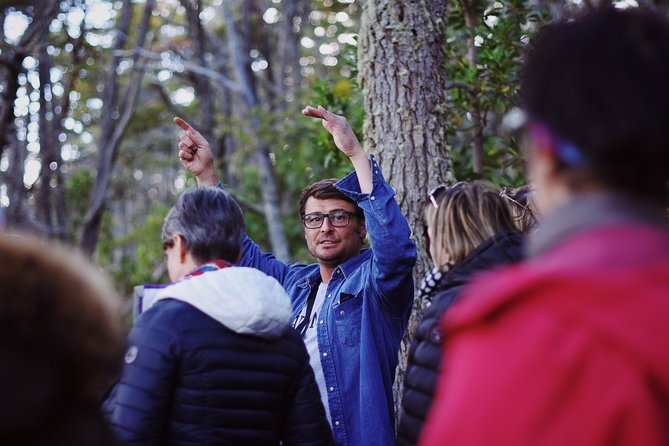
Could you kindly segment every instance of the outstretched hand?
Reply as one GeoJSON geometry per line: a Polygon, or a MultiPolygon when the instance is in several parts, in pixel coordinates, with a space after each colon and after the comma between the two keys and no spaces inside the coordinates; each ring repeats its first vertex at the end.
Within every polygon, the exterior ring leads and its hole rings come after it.
{"type": "Polygon", "coordinates": [[[322,119],[322,123],[325,129],[332,135],[337,148],[350,158],[361,155],[366,157],[363,149],[347,120],[344,116],[338,115],[330,112],[321,106],[316,107],[306,106],[301,112],[306,116],[313,117],[322,119]]]}
{"type": "Polygon", "coordinates": [[[216,185],[218,181],[214,171],[214,158],[208,141],[197,131],[193,127],[180,117],[175,117],[173,121],[177,125],[183,130],[179,137],[179,158],[184,167],[195,176],[200,185],[212,186],[216,185]]]}

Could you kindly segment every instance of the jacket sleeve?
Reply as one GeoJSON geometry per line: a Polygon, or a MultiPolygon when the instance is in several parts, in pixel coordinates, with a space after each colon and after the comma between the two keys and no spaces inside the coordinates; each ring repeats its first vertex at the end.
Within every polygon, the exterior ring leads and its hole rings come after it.
{"type": "Polygon", "coordinates": [[[411,230],[395,199],[395,192],[384,179],[379,166],[372,155],[370,159],[372,174],[372,191],[369,195],[361,193],[357,177],[354,171],[335,184],[336,188],[355,201],[364,212],[366,228],[371,241],[371,248],[373,252],[370,279],[370,286],[382,309],[394,317],[400,317],[408,311],[413,301],[413,277],[412,273],[417,257],[416,246],[411,238],[411,230]]]}
{"type": "MultiPolygon", "coordinates": [[[[263,252],[257,244],[245,233],[242,248],[242,254],[240,259],[237,263],[238,266],[250,267],[258,269],[268,275],[273,277],[283,285],[284,280],[288,269],[288,265],[278,259],[271,253],[263,252]]],[[[221,189],[225,189],[220,180],[216,186],[221,189]]]]}
{"type": "Polygon", "coordinates": [[[299,346],[304,352],[304,359],[301,375],[295,389],[293,397],[289,404],[282,433],[282,445],[287,446],[334,446],[332,431],[326,417],[319,390],[315,381],[314,374],[309,362],[309,358],[304,345],[299,346]]]}
{"type": "Polygon", "coordinates": [[[276,258],[272,253],[263,252],[257,244],[247,235],[245,235],[242,247],[242,255],[237,265],[240,266],[251,267],[259,270],[268,275],[273,277],[283,285],[289,269],[289,265],[276,258]]]}
{"type": "Polygon", "coordinates": [[[159,307],[154,307],[143,315],[129,334],[129,346],[125,359],[126,363],[120,379],[112,393],[112,400],[109,405],[112,426],[123,443],[127,445],[155,445],[163,443],[168,414],[171,403],[180,350],[177,337],[170,328],[172,322],[165,318],[159,307]]]}

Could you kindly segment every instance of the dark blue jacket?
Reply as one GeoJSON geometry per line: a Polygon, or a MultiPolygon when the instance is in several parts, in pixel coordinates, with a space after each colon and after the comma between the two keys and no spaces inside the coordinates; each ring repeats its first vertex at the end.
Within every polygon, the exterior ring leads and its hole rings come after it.
{"type": "Polygon", "coordinates": [[[402,412],[397,437],[397,446],[417,445],[419,436],[431,405],[439,372],[443,336],[439,324],[441,317],[459,297],[463,288],[475,274],[497,266],[518,261],[522,259],[522,236],[515,232],[505,232],[489,239],[481,244],[464,259],[452,268],[442,280],[442,286],[433,298],[429,307],[425,310],[410,347],[404,385],[404,395],[402,401],[402,412]]]}
{"type": "Polygon", "coordinates": [[[290,302],[278,282],[253,269],[232,267],[188,278],[164,289],[152,307],[142,315],[131,331],[125,369],[106,406],[117,434],[128,445],[288,445],[332,445],[332,436],[309,362],[307,351],[299,335],[290,326],[290,302]]]}

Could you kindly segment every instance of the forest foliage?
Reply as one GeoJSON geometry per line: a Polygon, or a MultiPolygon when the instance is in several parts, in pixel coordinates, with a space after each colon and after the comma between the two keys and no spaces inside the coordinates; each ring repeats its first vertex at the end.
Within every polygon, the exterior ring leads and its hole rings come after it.
{"type": "MultiPolygon", "coordinates": [[[[171,119],[180,115],[201,131],[212,143],[220,178],[243,206],[248,233],[266,249],[284,253],[291,261],[309,261],[296,208],[297,195],[307,183],[320,178],[344,176],[351,168],[320,124],[300,115],[304,104],[319,104],[346,116],[361,140],[363,135],[364,107],[358,79],[357,44],[360,8],[355,0],[36,0],[1,2],[0,65],[0,203],[7,229],[33,232],[80,247],[111,275],[119,291],[129,297],[135,284],[166,281],[160,234],[162,220],[180,192],[196,184],[177,161],[177,130],[171,119]]],[[[519,185],[524,179],[516,140],[499,131],[504,115],[517,104],[519,72],[524,51],[539,26],[556,14],[554,4],[509,0],[464,0],[449,2],[446,50],[448,82],[444,86],[448,111],[447,134],[454,179],[486,178],[500,185],[519,185]]]]}

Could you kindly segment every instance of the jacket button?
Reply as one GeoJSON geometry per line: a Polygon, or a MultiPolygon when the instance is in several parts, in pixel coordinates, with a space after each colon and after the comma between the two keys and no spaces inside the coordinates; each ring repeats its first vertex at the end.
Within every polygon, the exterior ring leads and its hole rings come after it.
{"type": "Polygon", "coordinates": [[[327,352],[323,352],[323,356],[326,357],[327,357],[328,353],[327,352]]]}
{"type": "Polygon", "coordinates": [[[324,324],[324,320],[320,320],[320,323],[321,325],[324,324]]]}
{"type": "Polygon", "coordinates": [[[430,338],[431,336],[431,341],[436,344],[441,344],[442,342],[442,334],[441,329],[437,326],[438,327],[434,327],[431,331],[430,338]]]}
{"type": "Polygon", "coordinates": [[[346,314],[345,313],[345,311],[344,310],[340,310],[339,314],[342,315],[346,314]]]}
{"type": "Polygon", "coordinates": [[[375,200],[376,199],[375,196],[371,196],[370,199],[371,200],[375,200]]]}
{"type": "Polygon", "coordinates": [[[340,424],[339,421],[335,421],[335,425],[339,426],[338,425],[340,424]]]}
{"type": "Polygon", "coordinates": [[[331,386],[329,389],[331,392],[334,391],[334,387],[331,386]]]}

